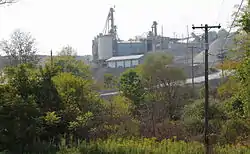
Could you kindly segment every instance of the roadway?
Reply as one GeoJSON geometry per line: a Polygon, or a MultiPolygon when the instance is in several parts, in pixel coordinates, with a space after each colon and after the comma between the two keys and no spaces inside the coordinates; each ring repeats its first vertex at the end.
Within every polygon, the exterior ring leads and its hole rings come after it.
{"type": "MultiPolygon", "coordinates": [[[[211,74],[210,74],[208,78],[210,79],[208,80],[212,80],[219,79],[222,77],[222,72],[220,69],[218,72],[211,74]]],[[[108,92],[100,93],[101,98],[102,97],[115,95],[119,94],[119,91],[115,91],[111,92],[108,92]]],[[[194,79],[194,83],[197,84],[201,83],[205,81],[205,76],[201,76],[199,77],[195,77],[194,79]]],[[[192,78],[188,78],[185,83],[186,84],[191,84],[192,82],[192,78]]],[[[228,71],[224,71],[224,76],[227,76],[232,73],[228,71]]]]}

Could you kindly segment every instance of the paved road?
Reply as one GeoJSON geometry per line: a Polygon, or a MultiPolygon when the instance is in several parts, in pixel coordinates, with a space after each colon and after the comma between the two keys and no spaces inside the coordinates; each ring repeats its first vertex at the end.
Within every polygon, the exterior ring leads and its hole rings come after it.
{"type": "MultiPolygon", "coordinates": [[[[222,72],[220,69],[219,72],[214,73],[209,75],[209,80],[213,80],[218,79],[222,77],[222,72]]],[[[99,95],[103,97],[107,96],[110,96],[119,94],[119,91],[113,91],[115,92],[110,92],[102,93],[99,95]]],[[[200,83],[204,82],[205,78],[204,76],[199,76],[201,77],[195,77],[194,79],[194,83],[200,83]]],[[[192,82],[192,78],[190,78],[186,80],[186,84],[191,84],[192,82]]],[[[227,76],[231,74],[233,72],[225,71],[224,72],[224,76],[227,76]]]]}

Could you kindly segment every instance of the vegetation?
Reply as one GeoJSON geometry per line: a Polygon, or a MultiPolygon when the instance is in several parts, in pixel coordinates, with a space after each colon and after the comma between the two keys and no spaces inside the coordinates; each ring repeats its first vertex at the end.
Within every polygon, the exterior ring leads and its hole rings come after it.
{"type": "MultiPolygon", "coordinates": [[[[35,40],[31,35],[30,33],[23,32],[19,30],[15,30],[17,31],[14,31],[10,38],[10,40],[3,40],[0,45],[1,45],[1,48],[5,53],[8,57],[10,66],[11,65],[13,65],[15,66],[19,64],[27,63],[31,63],[36,64],[38,61],[38,59],[36,55],[37,53],[37,49],[35,46],[35,40]]],[[[1,4],[1,0],[0,2],[1,4]]]]}
{"type": "MultiPolygon", "coordinates": [[[[68,150],[63,149],[60,153],[62,154],[65,153],[86,154],[84,153],[94,154],[98,153],[109,154],[121,153],[128,154],[150,154],[148,153],[163,154],[167,153],[176,154],[184,153],[187,154],[203,154],[204,150],[203,145],[197,142],[187,143],[183,141],[181,141],[177,142],[169,139],[170,140],[163,140],[160,142],[158,142],[154,139],[131,139],[129,140],[125,139],[120,138],[116,139],[109,139],[104,141],[100,140],[93,142],[88,143],[84,142],[80,145],[78,149],[66,149],[68,150]]],[[[238,147],[226,146],[222,147],[218,146],[215,146],[213,151],[217,154],[230,154],[249,153],[250,149],[244,146],[238,147]]]]}
{"type": "Polygon", "coordinates": [[[117,80],[115,76],[111,74],[107,73],[108,74],[104,74],[104,87],[107,89],[112,88],[116,88],[117,86],[117,80]]]}
{"type": "MultiPolygon", "coordinates": [[[[121,91],[120,95],[105,99],[101,98],[95,90],[94,83],[89,67],[83,63],[75,59],[76,51],[70,46],[63,47],[57,55],[47,61],[44,66],[37,65],[36,52],[33,39],[30,34],[16,31],[9,41],[2,42],[2,48],[9,56],[11,62],[3,71],[0,81],[0,152],[11,153],[57,153],[62,154],[71,153],[75,154],[86,153],[139,153],[188,153],[204,153],[203,142],[204,109],[203,88],[186,86],[184,84],[186,77],[182,69],[172,66],[173,58],[165,53],[156,53],[150,54],[144,59],[144,63],[132,69],[125,71],[118,79],[109,74],[105,74],[105,87],[110,88],[116,88],[121,91]]],[[[223,80],[216,89],[210,89],[209,122],[209,140],[214,153],[250,153],[249,145],[250,141],[250,58],[249,42],[250,35],[247,27],[250,27],[248,20],[250,16],[243,12],[241,20],[238,21],[241,28],[238,35],[241,42],[235,50],[235,61],[226,61],[218,67],[235,72],[228,78],[223,80]]]]}

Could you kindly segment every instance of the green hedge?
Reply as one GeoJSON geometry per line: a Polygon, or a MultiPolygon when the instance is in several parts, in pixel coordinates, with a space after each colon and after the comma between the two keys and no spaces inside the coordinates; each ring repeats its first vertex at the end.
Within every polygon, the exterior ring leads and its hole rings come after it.
{"type": "MultiPolygon", "coordinates": [[[[119,138],[121,139],[114,139],[102,140],[94,141],[89,143],[83,142],[79,148],[71,149],[64,149],[59,152],[59,154],[65,154],[69,153],[78,154],[153,154],[151,153],[160,154],[167,154],[165,153],[174,154],[202,154],[204,153],[204,149],[201,143],[195,142],[185,143],[187,142],[179,141],[166,140],[159,142],[155,141],[155,139],[123,139],[119,138]]],[[[227,146],[221,147],[217,146],[215,147],[214,148],[214,153],[219,154],[249,154],[250,152],[250,148],[249,148],[242,146],[227,146]]]]}

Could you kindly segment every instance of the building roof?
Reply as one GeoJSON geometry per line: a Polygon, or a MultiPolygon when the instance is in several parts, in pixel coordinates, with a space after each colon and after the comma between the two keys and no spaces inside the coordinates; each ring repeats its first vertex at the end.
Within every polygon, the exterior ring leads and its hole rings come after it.
{"type": "Polygon", "coordinates": [[[139,55],[135,55],[123,56],[111,57],[110,59],[106,60],[107,62],[110,61],[116,61],[127,60],[131,60],[138,59],[144,56],[143,54],[139,55]]]}

